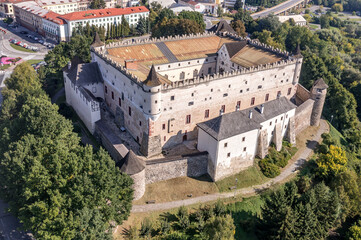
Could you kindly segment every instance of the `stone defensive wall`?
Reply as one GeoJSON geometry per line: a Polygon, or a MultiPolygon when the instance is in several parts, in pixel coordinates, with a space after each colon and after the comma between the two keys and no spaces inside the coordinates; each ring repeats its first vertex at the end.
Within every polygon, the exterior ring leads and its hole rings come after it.
{"type": "Polygon", "coordinates": [[[173,156],[159,159],[150,160],[146,161],[145,178],[145,183],[148,184],[184,176],[193,177],[198,177],[207,173],[208,161],[208,152],[201,152],[197,153],[186,155],[173,156]]]}
{"type": "Polygon", "coordinates": [[[296,108],[295,117],[295,132],[296,136],[298,134],[311,125],[311,116],[313,109],[313,107],[315,102],[311,97],[311,93],[305,88],[302,85],[298,84],[295,98],[296,104],[298,107],[296,108]]]}
{"type": "MultiPolygon", "coordinates": [[[[230,34],[224,34],[223,36],[229,37],[235,40],[241,41],[246,40],[248,44],[260,49],[271,52],[282,57],[287,58],[280,61],[274,63],[262,64],[255,67],[244,68],[240,70],[229,72],[225,72],[222,74],[214,74],[206,75],[202,78],[198,77],[193,79],[178,81],[172,83],[171,85],[165,84],[162,85],[162,90],[166,90],[183,86],[201,83],[233,76],[246,74],[250,73],[279,67],[296,63],[297,59],[292,57],[289,52],[261,43],[257,40],[252,40],[248,38],[243,38],[236,35],[230,34]]],[[[201,34],[195,34],[171,37],[164,38],[164,37],[157,39],[156,38],[150,39],[145,39],[133,41],[120,42],[116,42],[108,44],[104,47],[99,47],[91,49],[97,56],[101,58],[107,63],[122,73],[135,83],[141,87],[142,87],[143,83],[138,77],[131,73],[123,66],[119,63],[109,57],[106,52],[106,48],[114,48],[118,47],[135,45],[152,43],[170,41],[185,39],[190,39],[203,37],[216,36],[214,33],[207,33],[201,34]]]]}

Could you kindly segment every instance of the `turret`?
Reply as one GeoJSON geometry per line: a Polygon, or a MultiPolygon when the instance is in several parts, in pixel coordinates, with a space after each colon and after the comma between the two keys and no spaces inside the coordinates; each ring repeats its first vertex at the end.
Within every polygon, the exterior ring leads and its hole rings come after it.
{"type": "Polygon", "coordinates": [[[303,56],[301,54],[300,46],[298,43],[296,51],[293,57],[296,59],[295,68],[294,76],[293,79],[292,83],[295,85],[299,82],[299,78],[302,65],[303,56]]]}
{"type": "Polygon", "coordinates": [[[93,44],[92,42],[91,46],[91,50],[98,49],[102,50],[100,51],[105,51],[105,45],[100,39],[98,32],[95,33],[93,44]]]}
{"type": "Polygon", "coordinates": [[[154,65],[153,64],[146,79],[143,83],[143,87],[145,94],[145,101],[146,101],[143,108],[143,112],[151,117],[155,115],[158,115],[161,111],[161,84],[162,84],[156,72],[154,65]]]}
{"type": "Polygon", "coordinates": [[[321,116],[327,92],[328,85],[326,84],[322,78],[318,79],[320,80],[315,81],[311,89],[311,98],[315,101],[314,104],[311,116],[311,123],[310,121],[311,126],[319,126],[321,116]]]}

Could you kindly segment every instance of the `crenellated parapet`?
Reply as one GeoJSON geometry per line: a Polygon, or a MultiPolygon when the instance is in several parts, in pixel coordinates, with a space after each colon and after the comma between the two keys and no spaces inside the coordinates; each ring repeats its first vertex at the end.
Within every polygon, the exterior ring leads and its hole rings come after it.
{"type": "Polygon", "coordinates": [[[187,79],[173,82],[170,84],[163,84],[162,86],[162,90],[168,90],[186,86],[189,86],[203,83],[211,81],[230,77],[237,76],[245,75],[251,73],[269,69],[277,68],[288,65],[294,64],[298,61],[295,59],[286,59],[288,60],[283,60],[273,63],[264,64],[253,67],[238,69],[240,70],[235,70],[228,72],[218,73],[206,75],[203,77],[198,77],[191,79],[187,79]]]}

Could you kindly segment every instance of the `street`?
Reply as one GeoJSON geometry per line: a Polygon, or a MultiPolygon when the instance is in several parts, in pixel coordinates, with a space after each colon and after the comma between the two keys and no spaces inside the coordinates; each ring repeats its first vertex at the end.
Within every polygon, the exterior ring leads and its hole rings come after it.
{"type": "Polygon", "coordinates": [[[290,8],[300,3],[304,2],[304,0],[290,0],[285,2],[268,9],[266,9],[260,12],[255,13],[251,15],[253,19],[262,18],[267,16],[270,14],[277,14],[290,8]]]}

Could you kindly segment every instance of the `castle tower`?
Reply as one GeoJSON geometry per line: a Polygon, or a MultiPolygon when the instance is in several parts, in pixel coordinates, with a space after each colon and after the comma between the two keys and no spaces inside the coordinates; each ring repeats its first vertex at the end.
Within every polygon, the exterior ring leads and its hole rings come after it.
{"type": "Polygon", "coordinates": [[[295,57],[296,61],[294,75],[293,79],[292,84],[295,85],[299,82],[299,80],[302,64],[303,56],[301,54],[300,46],[298,43],[296,51],[293,57],[294,59],[295,57]]]}
{"type": "MultiPolygon", "coordinates": [[[[94,38],[92,45],[91,43],[91,48],[92,50],[98,48],[102,51],[105,51],[105,45],[100,39],[98,32],[96,32],[94,38]]],[[[93,60],[93,55],[92,58],[93,60]]]]}
{"type": "Polygon", "coordinates": [[[322,78],[321,78],[314,82],[314,83],[311,89],[311,98],[315,101],[314,104],[311,116],[311,123],[310,121],[311,126],[319,126],[321,116],[327,92],[328,85],[326,84],[322,78]]]}
{"type": "Polygon", "coordinates": [[[140,151],[146,156],[153,156],[161,153],[161,138],[159,134],[155,135],[153,127],[154,127],[154,122],[157,118],[161,112],[161,82],[156,72],[154,65],[153,64],[146,79],[143,83],[144,95],[145,103],[143,109],[144,113],[149,116],[148,121],[148,132],[143,132],[143,134],[140,151]]]}
{"type": "Polygon", "coordinates": [[[120,168],[121,172],[128,174],[133,180],[133,184],[132,188],[134,189],[134,200],[138,200],[139,199],[144,195],[145,191],[145,162],[141,159],[131,150],[129,150],[129,151],[120,164],[121,164],[120,168]]]}

